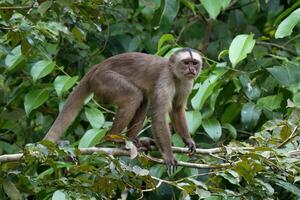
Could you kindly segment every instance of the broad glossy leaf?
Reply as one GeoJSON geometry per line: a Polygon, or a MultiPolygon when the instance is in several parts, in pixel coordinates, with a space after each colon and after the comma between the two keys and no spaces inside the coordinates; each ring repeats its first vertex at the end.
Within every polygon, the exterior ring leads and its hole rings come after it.
{"type": "Polygon", "coordinates": [[[39,79],[46,76],[47,75],[52,72],[55,66],[55,62],[50,61],[46,60],[42,60],[35,63],[34,64],[31,69],[31,75],[33,79],[34,82],[39,79]]]}
{"type": "Polygon", "coordinates": [[[294,11],[285,19],[280,23],[275,33],[275,38],[282,38],[291,35],[293,29],[300,21],[300,8],[299,8],[294,11]]]}
{"type": "Polygon", "coordinates": [[[12,70],[13,69],[24,60],[25,57],[22,55],[21,46],[22,45],[20,45],[16,47],[6,56],[5,61],[5,65],[6,65],[8,70],[12,70]]]}
{"type": "Polygon", "coordinates": [[[288,87],[289,86],[295,83],[300,83],[300,66],[296,64],[292,63],[285,63],[284,65],[280,66],[275,66],[271,68],[267,68],[267,69],[278,82],[284,86],[288,87]]]}
{"type": "Polygon", "coordinates": [[[45,89],[36,89],[31,91],[25,95],[24,104],[25,111],[27,115],[29,115],[31,111],[39,107],[40,106],[48,99],[49,95],[48,91],[45,89]]]}
{"type": "Polygon", "coordinates": [[[207,99],[213,92],[213,90],[217,83],[220,79],[227,71],[227,69],[223,69],[219,68],[215,70],[214,70],[208,78],[201,84],[197,90],[196,95],[192,98],[191,102],[194,109],[196,110],[200,110],[207,99]]]}
{"type": "Polygon", "coordinates": [[[164,2],[164,6],[159,25],[160,26],[160,30],[164,32],[164,31],[168,31],[171,26],[174,22],[174,20],[179,10],[179,0],[165,0],[164,2]]]}
{"type": "Polygon", "coordinates": [[[52,200],[64,200],[68,199],[66,194],[62,191],[60,190],[58,190],[54,192],[52,198],[52,200]]]}
{"type": "Polygon", "coordinates": [[[216,18],[220,12],[221,11],[222,1],[223,0],[200,0],[201,4],[203,5],[205,9],[209,14],[209,15],[212,19],[216,19],[216,18]]]}
{"type": "Polygon", "coordinates": [[[255,40],[253,38],[254,35],[252,34],[249,35],[243,34],[236,36],[233,40],[229,48],[229,58],[231,62],[233,67],[234,67],[238,64],[237,63],[246,58],[247,54],[249,54],[252,50],[255,44],[255,40]]]}
{"type": "Polygon", "coordinates": [[[56,91],[58,96],[61,96],[63,92],[65,92],[71,88],[76,82],[78,78],[77,76],[73,77],[65,76],[67,75],[61,75],[63,76],[58,76],[54,81],[54,87],[56,91]]]}
{"type": "Polygon", "coordinates": [[[240,83],[242,84],[243,88],[243,90],[249,99],[253,100],[259,98],[261,94],[261,90],[260,89],[257,85],[258,84],[253,83],[253,81],[249,78],[248,74],[243,74],[239,76],[240,83]]]}
{"type": "Polygon", "coordinates": [[[199,111],[193,110],[195,111],[187,111],[186,113],[186,117],[188,125],[189,132],[192,134],[194,134],[201,124],[202,120],[201,113],[199,111]]]}
{"type": "Polygon", "coordinates": [[[85,114],[88,120],[93,128],[97,129],[101,128],[105,120],[104,117],[103,113],[101,111],[94,107],[90,108],[85,108],[85,114]]]}
{"type": "Polygon", "coordinates": [[[157,49],[160,50],[163,45],[167,42],[169,42],[174,43],[175,39],[174,41],[174,36],[171,34],[164,34],[160,39],[158,43],[158,45],[157,49]]]}
{"type": "Polygon", "coordinates": [[[107,131],[106,129],[91,129],[87,131],[80,140],[78,147],[81,148],[90,147],[94,146],[100,142],[101,140],[105,135],[107,131]]]}
{"type": "Polygon", "coordinates": [[[251,129],[255,127],[258,121],[261,114],[261,108],[260,108],[253,103],[252,102],[244,104],[244,105],[241,112],[241,120],[246,129],[251,129]]]}
{"type": "Polygon", "coordinates": [[[237,136],[237,132],[235,128],[235,127],[228,123],[224,123],[223,126],[223,127],[227,129],[231,137],[235,139],[237,136]]]}
{"type": "Polygon", "coordinates": [[[217,119],[213,118],[208,118],[210,119],[203,119],[202,124],[202,125],[204,129],[211,139],[215,140],[213,141],[218,141],[222,134],[222,132],[221,125],[217,119]]]}
{"type": "Polygon", "coordinates": [[[231,103],[230,105],[225,108],[225,110],[222,115],[221,120],[222,123],[231,123],[240,113],[242,106],[240,103],[231,103]]]}
{"type": "Polygon", "coordinates": [[[276,109],[279,109],[282,101],[283,99],[283,95],[282,93],[278,93],[280,94],[265,97],[261,97],[263,98],[258,99],[257,104],[258,105],[265,109],[270,110],[268,111],[272,111],[276,109]]]}

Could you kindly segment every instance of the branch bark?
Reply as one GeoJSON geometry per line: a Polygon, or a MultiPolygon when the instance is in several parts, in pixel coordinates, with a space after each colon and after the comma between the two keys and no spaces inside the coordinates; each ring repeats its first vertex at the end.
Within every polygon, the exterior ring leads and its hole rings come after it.
{"type": "MultiPolygon", "coordinates": [[[[119,148],[94,147],[90,147],[88,148],[79,148],[80,151],[82,155],[87,155],[100,152],[106,153],[106,154],[114,156],[130,156],[130,150],[119,148]]],[[[204,149],[199,149],[201,148],[196,149],[196,154],[212,154],[217,153],[226,152],[226,150],[234,151],[245,150],[250,150],[254,148],[250,147],[218,147],[220,148],[204,149]]],[[[208,168],[212,169],[229,167],[232,163],[214,164],[206,164],[190,163],[186,162],[178,161],[178,166],[182,166],[194,168],[208,168]]],[[[15,154],[12,154],[0,155],[0,163],[16,161],[19,161],[23,159],[23,153],[19,153],[15,154]]],[[[189,153],[188,148],[176,147],[172,147],[173,152],[176,153],[189,153]]],[[[164,164],[164,160],[163,159],[155,158],[150,156],[146,156],[148,159],[152,161],[157,163],[164,164]]]]}

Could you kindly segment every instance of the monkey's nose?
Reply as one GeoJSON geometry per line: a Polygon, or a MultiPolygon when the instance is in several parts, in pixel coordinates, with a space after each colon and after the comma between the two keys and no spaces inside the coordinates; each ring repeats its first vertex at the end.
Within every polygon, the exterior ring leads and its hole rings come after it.
{"type": "Polygon", "coordinates": [[[196,69],[190,67],[189,70],[189,72],[193,74],[194,75],[196,75],[196,69]]]}

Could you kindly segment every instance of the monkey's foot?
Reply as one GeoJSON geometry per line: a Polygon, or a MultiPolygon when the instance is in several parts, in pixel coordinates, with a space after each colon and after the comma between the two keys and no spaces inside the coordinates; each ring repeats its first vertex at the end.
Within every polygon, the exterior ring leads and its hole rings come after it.
{"type": "Polygon", "coordinates": [[[175,158],[170,158],[172,159],[165,159],[166,164],[167,168],[167,172],[170,177],[176,170],[177,168],[177,160],[176,162],[175,158]]]}
{"type": "Polygon", "coordinates": [[[191,139],[186,141],[185,142],[186,146],[187,146],[189,151],[189,155],[193,155],[196,151],[196,146],[195,142],[191,139]]]}

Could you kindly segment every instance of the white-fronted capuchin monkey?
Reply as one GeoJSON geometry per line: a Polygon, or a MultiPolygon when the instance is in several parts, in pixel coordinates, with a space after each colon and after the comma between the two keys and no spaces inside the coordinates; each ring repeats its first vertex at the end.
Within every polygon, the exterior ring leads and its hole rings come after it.
{"type": "Polygon", "coordinates": [[[197,51],[189,48],[184,48],[175,52],[169,59],[157,56],[140,53],[126,53],[117,55],[109,58],[92,68],[82,79],[79,84],[72,92],[67,99],[65,104],[51,128],[43,140],[57,141],[63,134],[75,118],[80,110],[87,96],[93,93],[99,103],[111,103],[117,106],[117,111],[111,128],[108,134],[119,134],[127,127],[129,139],[136,140],[137,135],[142,128],[148,106],[151,113],[152,123],[152,131],[156,144],[163,156],[169,171],[173,171],[177,163],[172,153],[171,144],[170,131],[166,119],[167,114],[169,114],[173,125],[176,132],[180,134],[183,140],[188,147],[191,153],[195,153],[196,145],[189,134],[185,114],[185,109],[188,96],[192,89],[193,81],[202,69],[202,58],[197,51]]]}

